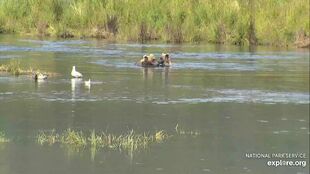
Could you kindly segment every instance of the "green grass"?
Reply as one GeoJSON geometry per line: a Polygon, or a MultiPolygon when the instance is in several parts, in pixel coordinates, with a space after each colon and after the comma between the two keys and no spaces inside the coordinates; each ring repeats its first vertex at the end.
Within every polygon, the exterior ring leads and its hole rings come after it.
{"type": "Polygon", "coordinates": [[[0,143],[6,143],[10,142],[10,139],[7,138],[5,133],[0,131],[0,143]]]}
{"type": "Polygon", "coordinates": [[[41,36],[76,37],[92,37],[119,40],[144,42],[151,40],[158,40],[168,42],[198,42],[205,41],[219,43],[244,44],[268,44],[281,45],[292,44],[296,39],[296,34],[301,33],[309,37],[309,4],[308,0],[298,0],[294,1],[284,0],[179,0],[164,1],[160,0],[48,0],[2,0],[0,3],[0,33],[36,34],[41,36]]]}

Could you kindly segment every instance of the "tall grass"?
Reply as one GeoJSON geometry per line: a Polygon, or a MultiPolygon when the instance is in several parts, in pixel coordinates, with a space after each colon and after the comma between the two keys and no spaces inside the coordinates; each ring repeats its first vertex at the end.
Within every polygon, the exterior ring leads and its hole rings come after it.
{"type": "Polygon", "coordinates": [[[297,0],[293,1],[285,0],[174,0],[167,1],[157,0],[45,0],[0,0],[0,32],[17,33],[29,33],[42,35],[44,36],[51,35],[63,37],[93,37],[111,39],[138,41],[144,42],[151,40],[159,40],[169,42],[195,42],[206,41],[220,43],[247,44],[272,44],[283,45],[293,43],[297,34],[302,33],[309,37],[309,4],[308,0],[297,0]]]}

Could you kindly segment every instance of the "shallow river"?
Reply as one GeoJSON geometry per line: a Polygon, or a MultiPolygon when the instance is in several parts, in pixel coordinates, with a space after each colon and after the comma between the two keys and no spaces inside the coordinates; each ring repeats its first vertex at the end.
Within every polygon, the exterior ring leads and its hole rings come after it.
{"type": "Polygon", "coordinates": [[[12,142],[0,144],[0,174],[23,174],[62,173],[83,174],[87,173],[148,174],[193,174],[214,173],[219,174],[246,173],[259,174],[263,173],[294,174],[309,174],[309,159],[297,159],[307,161],[307,167],[271,167],[266,164],[269,159],[251,159],[246,157],[246,153],[305,153],[309,158],[309,50],[285,50],[259,47],[253,49],[212,45],[194,45],[115,43],[92,40],[41,40],[37,38],[6,36],[0,35],[0,64],[16,60],[20,61],[22,67],[29,67],[59,74],[43,82],[35,83],[30,76],[14,76],[0,72],[0,131],[5,132],[12,142]],[[53,130],[61,132],[69,128],[88,132],[92,130],[109,132],[119,135],[133,130],[139,133],[162,130],[174,136],[163,142],[154,144],[147,148],[130,154],[117,150],[99,149],[94,153],[88,148],[81,150],[71,150],[60,145],[42,146],[35,142],[37,132],[53,130]],[[158,58],[161,52],[169,52],[172,58],[173,66],[169,68],[143,68],[135,66],[134,62],[140,59],[142,55],[152,53],[158,58]],[[81,80],[71,79],[70,74],[73,64],[85,77],[81,80]],[[91,88],[85,87],[83,79],[92,81],[91,88]],[[175,135],[176,125],[186,133],[175,135]]]}

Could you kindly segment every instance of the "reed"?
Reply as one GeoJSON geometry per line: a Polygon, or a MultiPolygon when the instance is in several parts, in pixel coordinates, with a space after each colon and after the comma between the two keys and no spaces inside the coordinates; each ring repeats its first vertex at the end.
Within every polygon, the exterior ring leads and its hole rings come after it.
{"type": "Polygon", "coordinates": [[[22,34],[26,33],[37,34],[41,36],[76,37],[94,37],[98,38],[137,41],[143,42],[151,40],[157,40],[169,42],[198,42],[205,41],[219,43],[246,44],[267,44],[284,45],[292,43],[296,40],[296,36],[299,32],[308,37],[310,36],[309,26],[309,4],[308,0],[285,1],[273,0],[223,0],[219,1],[215,0],[172,0],[168,1],[156,0],[43,0],[2,0],[0,3],[0,33],[18,33],[22,34]]]}

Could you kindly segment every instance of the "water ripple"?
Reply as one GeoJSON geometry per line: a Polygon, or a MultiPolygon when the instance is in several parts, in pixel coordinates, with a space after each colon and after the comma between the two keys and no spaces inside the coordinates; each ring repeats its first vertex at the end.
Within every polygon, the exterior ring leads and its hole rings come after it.
{"type": "MultiPolygon", "coordinates": [[[[222,70],[243,71],[250,71],[265,70],[269,70],[271,69],[264,68],[261,66],[257,64],[234,63],[210,62],[200,63],[196,62],[178,62],[173,64],[172,68],[175,69],[195,69],[216,70],[222,70]]],[[[110,60],[104,59],[106,60],[100,60],[92,62],[90,63],[92,63],[109,67],[124,68],[139,68],[139,66],[135,65],[134,62],[126,62],[119,60],[110,60]]]]}
{"type": "Polygon", "coordinates": [[[264,59],[275,60],[292,59],[309,56],[308,55],[300,53],[290,53],[284,54],[273,52],[263,54],[261,53],[257,53],[245,52],[241,53],[231,52],[221,53],[217,52],[203,53],[196,53],[182,52],[178,52],[180,53],[175,53],[170,55],[174,58],[181,59],[185,59],[189,58],[194,59],[229,59],[248,60],[255,60],[264,59]]]}
{"type": "Polygon", "coordinates": [[[291,103],[296,104],[309,104],[309,93],[280,92],[265,91],[257,90],[245,90],[227,89],[222,90],[209,90],[204,98],[182,98],[175,100],[162,101],[158,101],[152,102],[158,104],[188,104],[207,103],[212,102],[217,103],[221,102],[226,103],[224,102],[246,103],[251,103],[272,104],[276,104],[278,103],[283,104],[287,104],[291,103]]]}

